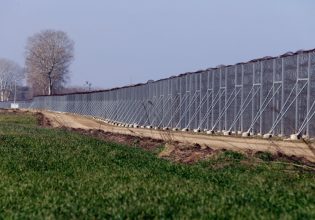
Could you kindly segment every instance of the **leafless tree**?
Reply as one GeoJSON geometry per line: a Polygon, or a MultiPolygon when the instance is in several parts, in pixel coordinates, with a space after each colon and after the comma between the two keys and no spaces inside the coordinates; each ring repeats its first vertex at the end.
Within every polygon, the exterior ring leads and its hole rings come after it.
{"type": "Polygon", "coordinates": [[[22,68],[16,63],[10,60],[4,59],[0,59],[0,101],[7,101],[17,85],[20,85],[22,82],[24,77],[24,73],[23,68],[22,68]]]}
{"type": "Polygon", "coordinates": [[[33,91],[33,95],[51,95],[57,92],[61,88],[62,88],[69,78],[69,67],[73,59],[74,42],[70,39],[64,31],[45,30],[34,35],[28,39],[26,50],[26,61],[25,63],[27,75],[27,81],[33,91]]]}

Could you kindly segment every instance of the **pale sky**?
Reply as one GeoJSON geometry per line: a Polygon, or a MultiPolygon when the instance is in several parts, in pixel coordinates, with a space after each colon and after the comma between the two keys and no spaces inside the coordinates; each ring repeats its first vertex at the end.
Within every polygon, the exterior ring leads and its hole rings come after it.
{"type": "Polygon", "coordinates": [[[71,67],[71,85],[83,85],[86,80],[90,81],[93,87],[107,88],[159,79],[186,72],[195,71],[223,64],[232,64],[266,56],[276,56],[289,51],[315,48],[315,0],[309,0],[172,0],[41,0],[0,0],[0,57],[14,60],[23,66],[25,45],[28,37],[44,29],[53,29],[65,31],[75,42],[75,59],[71,67]]]}

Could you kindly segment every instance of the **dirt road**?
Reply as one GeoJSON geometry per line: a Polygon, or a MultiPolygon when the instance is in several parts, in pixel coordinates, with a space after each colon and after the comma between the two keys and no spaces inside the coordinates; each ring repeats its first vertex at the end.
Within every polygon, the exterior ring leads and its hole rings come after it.
{"type": "Polygon", "coordinates": [[[93,119],[94,118],[64,113],[59,113],[43,111],[42,113],[49,119],[53,127],[63,127],[87,129],[99,129],[108,132],[144,137],[148,137],[156,139],[161,139],[167,141],[177,141],[186,144],[198,144],[202,146],[208,146],[214,149],[228,149],[240,151],[245,151],[249,150],[258,151],[268,151],[273,153],[280,152],[289,156],[294,155],[298,157],[303,157],[310,161],[315,162],[315,143],[306,143],[302,141],[294,141],[272,140],[250,138],[246,138],[231,136],[224,136],[201,134],[197,134],[186,132],[176,131],[164,131],[151,129],[131,128],[120,127],[107,124],[101,121],[93,119]]]}

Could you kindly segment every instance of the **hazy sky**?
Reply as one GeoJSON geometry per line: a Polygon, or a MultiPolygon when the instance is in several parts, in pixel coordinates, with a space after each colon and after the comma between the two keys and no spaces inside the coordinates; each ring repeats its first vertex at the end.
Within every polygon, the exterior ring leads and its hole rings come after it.
{"type": "Polygon", "coordinates": [[[145,82],[150,79],[159,79],[182,73],[216,66],[220,64],[232,64],[269,55],[274,56],[290,51],[295,51],[301,49],[311,49],[315,47],[315,0],[309,0],[206,0],[74,0],[0,0],[0,57],[9,58],[23,65],[25,44],[28,37],[44,29],[64,30],[75,42],[75,60],[71,67],[71,85],[83,85],[86,80],[90,81],[93,86],[105,88],[119,86],[131,83],[145,82]]]}

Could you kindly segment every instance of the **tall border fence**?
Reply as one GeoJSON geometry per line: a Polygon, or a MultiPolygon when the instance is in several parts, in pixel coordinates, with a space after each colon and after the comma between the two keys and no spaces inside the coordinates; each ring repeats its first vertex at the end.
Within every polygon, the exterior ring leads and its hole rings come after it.
{"type": "MultiPolygon", "coordinates": [[[[195,72],[182,74],[178,76],[137,85],[95,92],[48,96],[39,96],[30,101],[20,102],[20,108],[44,109],[61,112],[67,112],[93,116],[105,119],[120,126],[139,126],[150,128],[193,130],[197,132],[209,131],[207,133],[222,132],[226,134],[264,135],[262,134],[285,136],[293,134],[301,136],[315,137],[315,50],[299,51],[295,53],[288,53],[278,57],[268,57],[228,66],[223,66],[195,72]]],[[[9,108],[9,102],[1,102],[0,107],[9,108]]]]}

